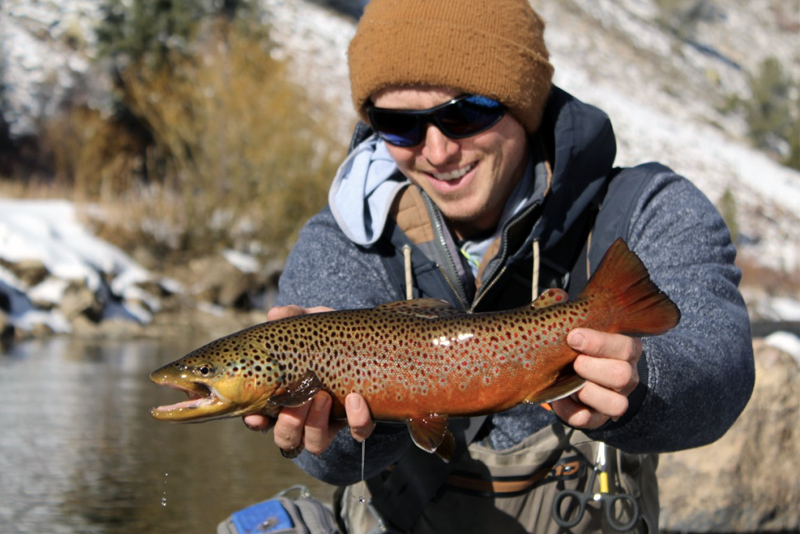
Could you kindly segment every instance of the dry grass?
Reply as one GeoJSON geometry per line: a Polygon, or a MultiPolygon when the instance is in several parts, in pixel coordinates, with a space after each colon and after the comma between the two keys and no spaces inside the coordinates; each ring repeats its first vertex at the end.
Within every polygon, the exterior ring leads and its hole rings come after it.
{"type": "Polygon", "coordinates": [[[128,250],[133,246],[145,246],[161,259],[180,259],[230,246],[273,257],[285,254],[306,219],[324,205],[330,180],[344,154],[346,140],[332,141],[333,118],[318,117],[303,89],[288,83],[285,64],[270,58],[270,43],[263,28],[236,26],[215,20],[197,44],[192,58],[176,57],[160,70],[148,70],[144,61],[121,72],[120,96],[136,120],[108,117],[87,108],[72,108],[45,125],[43,143],[56,177],[48,184],[5,182],[10,196],[42,198],[51,195],[99,205],[104,216],[91,218],[95,232],[128,250]]]}

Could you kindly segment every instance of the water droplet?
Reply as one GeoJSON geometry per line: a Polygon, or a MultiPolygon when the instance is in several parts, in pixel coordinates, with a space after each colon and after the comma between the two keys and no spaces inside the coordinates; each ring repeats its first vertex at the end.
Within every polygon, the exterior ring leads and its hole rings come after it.
{"type": "MultiPolygon", "coordinates": [[[[161,505],[162,507],[166,507],[167,505],[166,488],[163,492],[161,499],[161,505]]],[[[164,484],[166,485],[167,482],[168,472],[164,472],[164,484]]]]}

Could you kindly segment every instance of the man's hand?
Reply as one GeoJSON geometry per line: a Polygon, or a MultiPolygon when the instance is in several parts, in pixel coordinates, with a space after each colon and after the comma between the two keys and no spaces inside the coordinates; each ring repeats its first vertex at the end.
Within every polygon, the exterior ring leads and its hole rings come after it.
{"type": "MultiPolygon", "coordinates": [[[[252,430],[265,432],[273,427],[275,443],[284,451],[293,451],[303,447],[313,454],[320,454],[330,445],[338,431],[345,425],[344,421],[330,422],[331,398],[327,392],[321,391],[310,402],[298,407],[284,407],[276,419],[258,414],[246,415],[243,419],[246,426],[252,430]]],[[[375,427],[368,407],[361,395],[350,393],[345,400],[347,420],[352,436],[359,441],[367,439],[375,427]]],[[[267,320],[274,320],[299,315],[333,310],[325,307],[304,308],[297,306],[273,307],[268,313],[267,320]]]]}
{"type": "Polygon", "coordinates": [[[581,354],[575,359],[574,366],[576,373],[587,381],[584,387],[572,395],[551,403],[554,412],[566,423],[577,428],[592,429],[600,427],[610,419],[615,420],[625,414],[628,408],[628,397],[634,390],[639,382],[637,366],[642,353],[641,339],[617,334],[609,334],[587,329],[576,329],[569,333],[567,340],[570,346],[581,354]]]}

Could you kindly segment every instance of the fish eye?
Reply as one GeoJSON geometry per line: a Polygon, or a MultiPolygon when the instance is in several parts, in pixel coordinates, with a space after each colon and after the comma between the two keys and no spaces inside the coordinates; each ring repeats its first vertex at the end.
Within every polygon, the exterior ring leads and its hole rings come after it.
{"type": "Polygon", "coordinates": [[[215,370],[215,367],[209,364],[202,364],[196,368],[197,372],[202,376],[205,377],[209,376],[213,374],[215,370]]]}

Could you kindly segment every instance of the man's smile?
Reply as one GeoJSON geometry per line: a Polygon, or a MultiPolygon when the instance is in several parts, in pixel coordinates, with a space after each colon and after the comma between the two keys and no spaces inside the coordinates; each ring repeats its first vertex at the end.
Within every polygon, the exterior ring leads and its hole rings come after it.
{"type": "Polygon", "coordinates": [[[456,180],[463,177],[473,169],[474,169],[478,162],[476,161],[465,166],[451,171],[450,172],[440,173],[433,172],[428,173],[438,180],[443,181],[449,181],[456,180]]]}

